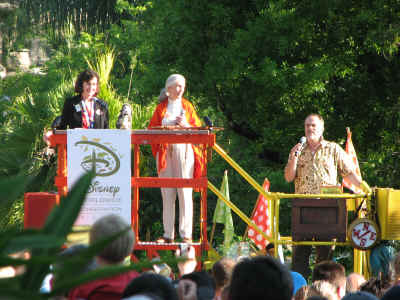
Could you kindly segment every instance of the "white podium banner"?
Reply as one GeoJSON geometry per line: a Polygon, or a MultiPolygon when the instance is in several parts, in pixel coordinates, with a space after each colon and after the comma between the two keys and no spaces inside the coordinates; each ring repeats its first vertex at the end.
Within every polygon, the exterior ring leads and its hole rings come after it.
{"type": "Polygon", "coordinates": [[[79,226],[86,225],[92,225],[96,220],[105,215],[112,214],[120,215],[128,224],[131,224],[131,131],[127,130],[122,130],[98,129],[94,130],[88,129],[73,129],[67,131],[68,190],[70,190],[74,184],[84,172],[94,169],[96,175],[91,184],[84,203],[75,224],[79,226]]]}

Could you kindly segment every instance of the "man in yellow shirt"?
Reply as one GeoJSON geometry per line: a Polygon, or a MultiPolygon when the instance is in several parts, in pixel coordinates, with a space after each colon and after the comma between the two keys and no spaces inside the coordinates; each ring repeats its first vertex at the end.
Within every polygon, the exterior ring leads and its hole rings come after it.
{"type": "MultiPolygon", "coordinates": [[[[338,144],[324,140],[323,136],[324,128],[324,121],[321,115],[315,114],[310,114],[305,120],[305,130],[306,140],[305,144],[299,143],[294,146],[290,151],[289,158],[284,173],[285,178],[288,183],[294,180],[295,186],[295,192],[301,194],[321,194],[321,186],[331,186],[338,185],[338,172],[344,178],[348,179],[353,184],[361,188],[364,192],[369,193],[370,189],[366,182],[362,181],[355,172],[353,164],[347,154],[338,144]]],[[[307,279],[310,273],[309,266],[309,258],[311,251],[311,246],[295,246],[292,257],[292,269],[300,273],[307,279]]],[[[325,246],[318,246],[316,263],[327,259],[329,254],[329,247],[325,246]]]]}

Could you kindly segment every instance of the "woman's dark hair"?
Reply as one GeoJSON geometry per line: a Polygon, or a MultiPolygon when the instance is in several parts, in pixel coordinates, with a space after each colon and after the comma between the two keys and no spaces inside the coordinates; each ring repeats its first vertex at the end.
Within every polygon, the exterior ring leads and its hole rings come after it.
{"type": "Polygon", "coordinates": [[[83,83],[89,81],[95,77],[97,78],[98,84],[100,79],[98,74],[94,71],[89,69],[84,71],[79,74],[75,84],[75,92],[79,94],[81,94],[83,90],[83,83]]]}

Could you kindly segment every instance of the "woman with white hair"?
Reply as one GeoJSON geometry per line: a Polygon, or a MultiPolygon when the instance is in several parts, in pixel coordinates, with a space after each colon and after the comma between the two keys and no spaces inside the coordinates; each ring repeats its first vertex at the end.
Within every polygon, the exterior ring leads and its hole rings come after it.
{"type": "MultiPolygon", "coordinates": [[[[150,121],[149,129],[161,126],[186,127],[197,127],[201,126],[201,122],[193,106],[189,101],[182,97],[185,90],[186,80],[181,74],[172,74],[167,79],[165,85],[166,94],[167,98],[161,101],[158,105],[150,121]]],[[[196,146],[189,144],[158,144],[152,146],[152,151],[157,163],[157,169],[160,178],[165,177],[190,178],[203,176],[204,167],[204,160],[200,150],[196,146]]],[[[179,234],[183,241],[189,244],[192,240],[193,207],[192,192],[193,188],[161,188],[161,192],[163,201],[163,220],[164,234],[157,242],[168,243],[173,242],[175,235],[175,206],[176,194],[178,194],[179,204],[179,234]]]]}

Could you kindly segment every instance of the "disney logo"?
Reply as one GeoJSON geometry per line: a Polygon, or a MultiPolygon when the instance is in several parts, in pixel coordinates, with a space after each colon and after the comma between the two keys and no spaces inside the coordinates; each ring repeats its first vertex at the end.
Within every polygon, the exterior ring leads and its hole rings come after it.
{"type": "Polygon", "coordinates": [[[92,150],[91,154],[84,157],[82,162],[80,164],[85,171],[93,170],[96,176],[106,177],[115,174],[120,168],[120,160],[116,154],[109,148],[99,143],[85,140],[86,141],[80,141],[75,143],[75,147],[79,145],[85,146],[84,151],[92,150]]]}

